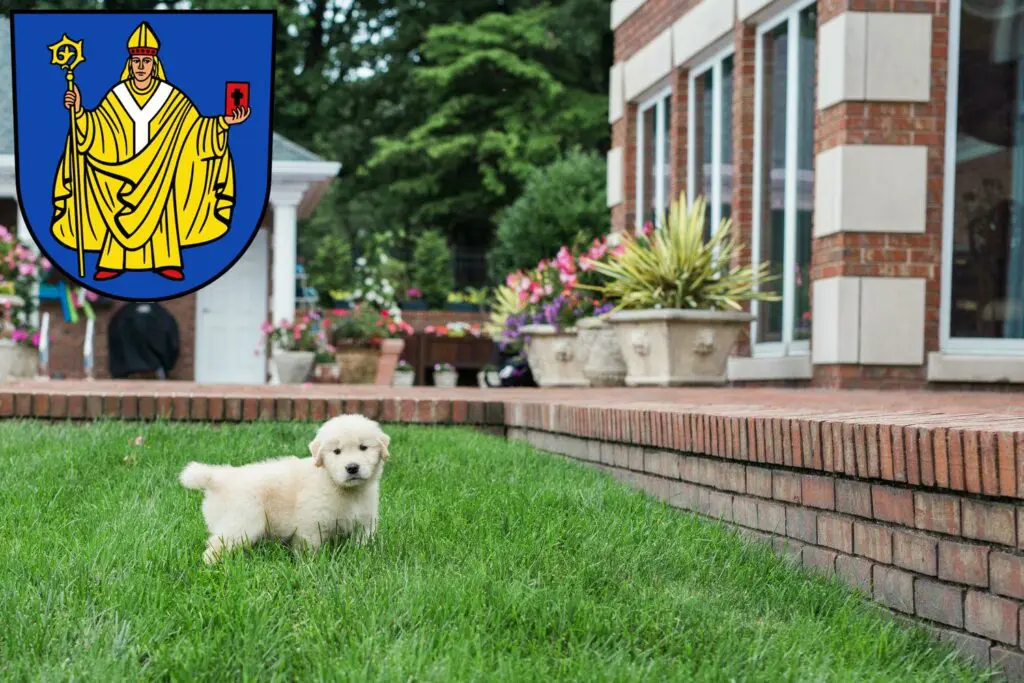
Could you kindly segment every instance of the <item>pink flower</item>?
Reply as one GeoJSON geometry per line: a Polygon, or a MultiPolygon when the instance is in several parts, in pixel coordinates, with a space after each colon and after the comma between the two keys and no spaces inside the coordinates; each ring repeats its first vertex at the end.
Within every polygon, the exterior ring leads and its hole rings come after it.
{"type": "Polygon", "coordinates": [[[35,265],[28,263],[23,263],[18,266],[18,271],[20,275],[25,276],[34,276],[37,270],[35,265]]]}
{"type": "Polygon", "coordinates": [[[580,270],[586,272],[592,269],[592,260],[586,256],[581,256],[579,260],[579,264],[580,270]]]}
{"type": "Polygon", "coordinates": [[[13,236],[9,230],[4,226],[0,224],[0,241],[7,242],[12,241],[13,236]]]}
{"type": "Polygon", "coordinates": [[[294,330],[293,336],[295,340],[299,340],[300,339],[302,334],[302,330],[300,328],[296,327],[294,330]]]}
{"type": "Polygon", "coordinates": [[[640,233],[644,236],[649,236],[653,231],[654,227],[652,223],[648,221],[643,226],[640,233]]]}
{"type": "Polygon", "coordinates": [[[138,446],[142,446],[144,441],[144,437],[142,435],[138,435],[134,441],[134,445],[138,447],[138,446]]]}
{"type": "MultiPolygon", "coordinates": [[[[93,302],[97,301],[99,297],[93,292],[87,290],[85,293],[85,297],[87,301],[93,302]]],[[[47,264],[42,267],[45,269],[49,267],[49,263],[45,259],[42,260],[47,264]]]]}
{"type": "MultiPolygon", "coordinates": [[[[45,257],[40,260],[40,267],[45,270],[50,270],[53,264],[45,257]]],[[[87,298],[91,296],[94,297],[89,301],[94,301],[98,298],[95,294],[91,292],[86,293],[87,298]]]]}
{"type": "Polygon", "coordinates": [[[23,330],[19,329],[15,329],[11,334],[11,339],[16,343],[20,343],[28,339],[28,334],[23,330]]]}
{"type": "Polygon", "coordinates": [[[570,274],[575,272],[575,262],[567,247],[562,246],[556,256],[555,262],[558,269],[561,274],[570,274]]]}
{"type": "Polygon", "coordinates": [[[38,332],[34,332],[31,337],[31,341],[32,345],[38,347],[40,342],[40,333],[38,332]]]}
{"type": "Polygon", "coordinates": [[[434,334],[436,330],[436,327],[432,325],[429,325],[424,328],[424,332],[428,334],[434,334]]]}
{"type": "Polygon", "coordinates": [[[406,290],[406,296],[411,299],[416,299],[422,297],[422,292],[417,288],[413,287],[406,290]]]}
{"type": "Polygon", "coordinates": [[[273,326],[269,322],[265,321],[260,325],[260,330],[263,335],[268,335],[273,331],[273,326]]]}

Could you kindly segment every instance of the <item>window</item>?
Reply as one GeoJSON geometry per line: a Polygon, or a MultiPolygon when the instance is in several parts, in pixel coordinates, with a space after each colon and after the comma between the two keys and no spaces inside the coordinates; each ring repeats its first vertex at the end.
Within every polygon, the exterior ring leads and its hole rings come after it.
{"type": "Polygon", "coordinates": [[[723,219],[731,218],[733,173],[732,160],[732,104],[734,59],[732,54],[716,56],[708,63],[691,71],[689,86],[688,148],[689,152],[687,186],[688,200],[692,201],[699,194],[707,200],[707,212],[705,218],[705,239],[710,239],[712,226],[717,229],[723,219]]]}
{"type": "Polygon", "coordinates": [[[670,202],[670,173],[671,151],[670,147],[671,89],[667,88],[642,104],[638,109],[637,166],[637,199],[636,226],[638,230],[648,221],[659,225],[670,202]]]}
{"type": "Polygon", "coordinates": [[[1013,0],[990,2],[955,0],[951,5],[949,84],[947,111],[956,113],[947,117],[941,324],[942,349],[962,353],[1024,353],[1024,215],[1020,212],[1024,198],[1024,18],[1024,6],[1013,0]]]}
{"type": "Polygon", "coordinates": [[[759,28],[756,49],[755,117],[756,121],[753,255],[755,262],[769,262],[775,279],[760,286],[781,295],[781,302],[754,302],[755,320],[753,334],[756,355],[806,354],[809,350],[810,326],[810,269],[812,241],[815,83],[817,22],[815,4],[804,2],[759,28]]]}

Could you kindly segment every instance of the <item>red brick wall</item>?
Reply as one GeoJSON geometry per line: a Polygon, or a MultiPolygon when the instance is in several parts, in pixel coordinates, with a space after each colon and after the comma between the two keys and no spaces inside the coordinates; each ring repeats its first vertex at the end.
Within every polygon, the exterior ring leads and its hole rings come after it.
{"type": "MultiPolygon", "coordinates": [[[[81,314],[78,324],[65,323],[59,304],[55,302],[44,302],[41,311],[50,313],[50,376],[59,373],[70,380],[84,377],[83,361],[82,356],[86,323],[81,314]]],[[[195,294],[160,303],[177,320],[179,336],[179,360],[169,376],[174,380],[194,380],[195,343],[195,294]]],[[[94,307],[96,318],[94,344],[94,373],[96,378],[109,378],[108,350],[107,333],[109,322],[113,315],[123,304],[118,303],[110,307],[94,307]]]]}
{"type": "MultiPolygon", "coordinates": [[[[928,176],[926,232],[922,234],[843,233],[816,239],[812,247],[811,280],[840,276],[924,278],[926,282],[925,353],[938,351],[942,236],[944,140],[949,12],[948,0],[922,4],[908,0],[884,3],[867,0],[820,0],[818,4],[818,27],[845,11],[925,12],[932,15],[932,51],[931,102],[922,103],[843,102],[815,114],[815,149],[817,154],[842,144],[922,145],[928,147],[928,176]]],[[[734,32],[733,155],[735,178],[733,190],[733,226],[742,247],[739,256],[742,263],[751,260],[753,185],[755,47],[756,26],[737,22],[734,32]]],[[[827,387],[874,388],[920,388],[926,386],[926,364],[914,367],[838,365],[816,367],[812,384],[827,387]]],[[[693,0],[648,0],[615,31],[615,62],[623,62],[662,32],[694,5],[693,0]]],[[[617,229],[633,225],[635,208],[635,106],[627,104],[625,116],[612,126],[613,146],[624,148],[624,202],[612,209],[612,224],[617,229]]],[[[673,197],[684,187],[686,175],[687,105],[688,71],[678,68],[673,74],[673,197]]],[[[750,347],[745,339],[736,352],[747,356],[750,347]]]]}

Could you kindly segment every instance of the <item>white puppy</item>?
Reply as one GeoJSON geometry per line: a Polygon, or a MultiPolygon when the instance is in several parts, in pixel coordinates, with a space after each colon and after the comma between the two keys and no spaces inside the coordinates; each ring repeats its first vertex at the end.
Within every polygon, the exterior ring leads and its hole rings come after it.
{"type": "Polygon", "coordinates": [[[178,477],[185,488],[205,490],[202,511],[210,535],[204,557],[206,564],[216,562],[223,551],[264,538],[273,538],[287,542],[296,550],[306,547],[315,550],[325,541],[336,535],[352,535],[361,546],[372,538],[377,529],[380,479],[384,462],[389,456],[390,437],[381,430],[379,424],[361,415],[340,415],[329,420],[321,426],[309,447],[312,458],[283,457],[237,467],[189,462],[178,477]]]}

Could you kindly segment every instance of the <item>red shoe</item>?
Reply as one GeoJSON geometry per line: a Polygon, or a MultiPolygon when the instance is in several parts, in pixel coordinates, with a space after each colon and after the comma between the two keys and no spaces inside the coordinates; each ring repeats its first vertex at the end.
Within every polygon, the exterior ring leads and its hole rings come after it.
{"type": "Polygon", "coordinates": [[[115,278],[122,274],[123,271],[118,271],[103,269],[97,269],[94,278],[99,281],[108,280],[115,278]]]}
{"type": "Polygon", "coordinates": [[[157,272],[164,277],[173,280],[180,281],[184,279],[184,275],[181,269],[175,268],[164,268],[157,271],[157,272]]]}

